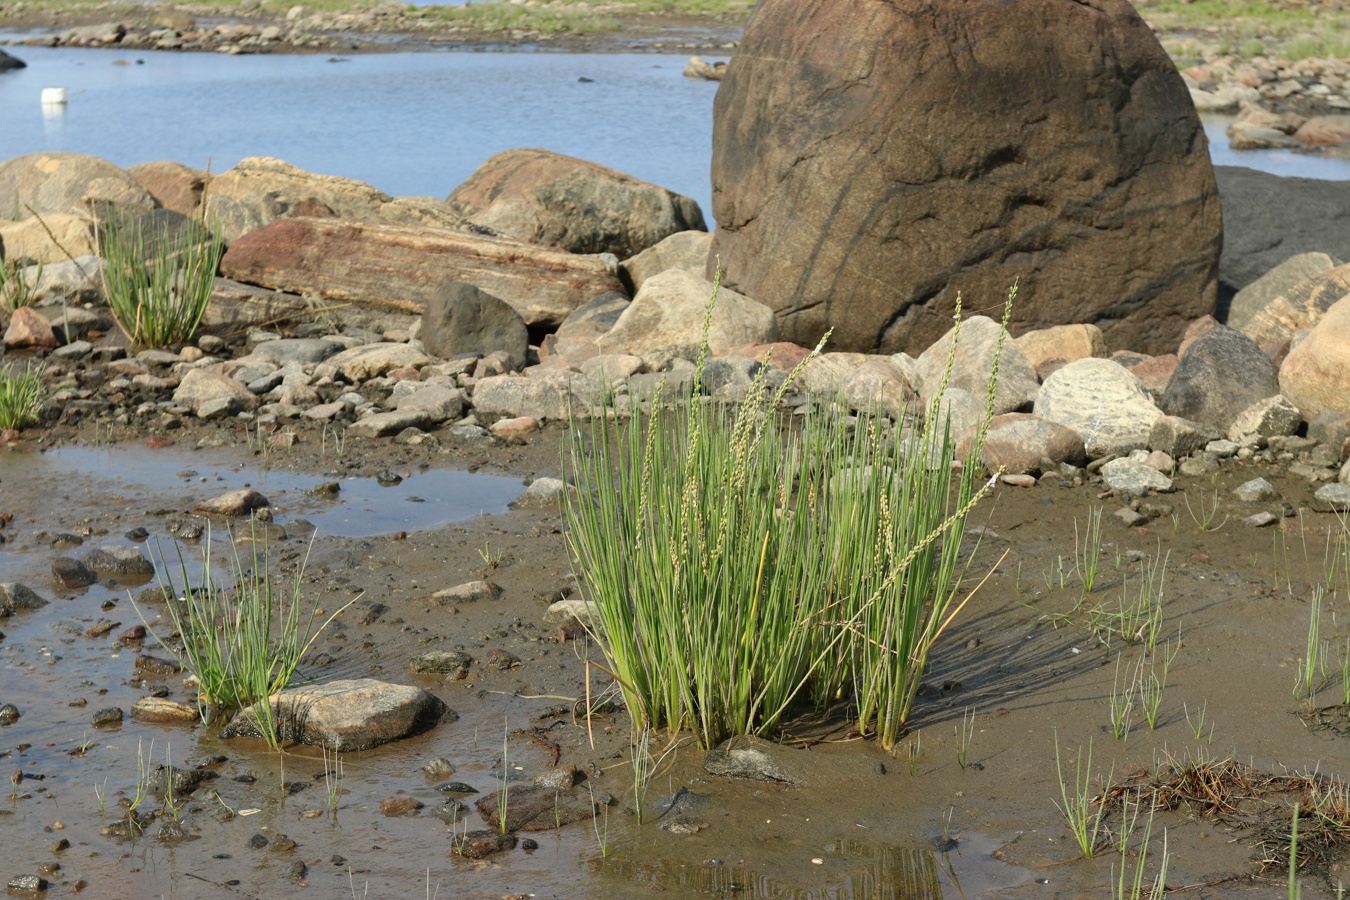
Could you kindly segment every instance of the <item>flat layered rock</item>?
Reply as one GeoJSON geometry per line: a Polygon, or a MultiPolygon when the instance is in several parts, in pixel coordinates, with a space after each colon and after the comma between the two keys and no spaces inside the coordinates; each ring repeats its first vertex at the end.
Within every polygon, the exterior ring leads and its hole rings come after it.
{"type": "MultiPolygon", "coordinates": [[[[280,740],[339,749],[344,752],[365,750],[427,730],[444,720],[458,718],[439,699],[422,689],[370,679],[354,679],[287,689],[270,697],[280,740]]],[[[261,737],[254,707],[238,713],[220,734],[224,738],[261,737]]]]}
{"type": "Polygon", "coordinates": [[[558,326],[570,312],[601,293],[623,290],[614,265],[597,257],[583,256],[520,242],[468,234],[435,227],[327,218],[298,218],[277,220],[236,240],[222,259],[221,273],[230,279],[300,294],[311,293],[333,302],[357,304],[386,311],[420,315],[429,299],[443,291],[451,282],[467,282],[509,303],[529,325],[558,326]]]}
{"type": "Polygon", "coordinates": [[[1125,453],[1148,445],[1153,425],[1163,414],[1154,404],[1138,379],[1118,363],[1106,359],[1086,358],[1069,364],[1051,374],[1040,388],[1034,407],[1034,413],[1044,419],[1064,425],[1080,435],[1089,458],[1125,453]]]}

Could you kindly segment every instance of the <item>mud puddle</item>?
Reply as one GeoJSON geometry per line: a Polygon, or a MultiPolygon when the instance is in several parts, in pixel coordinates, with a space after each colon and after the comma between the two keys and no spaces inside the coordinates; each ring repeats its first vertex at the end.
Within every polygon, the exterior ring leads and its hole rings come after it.
{"type": "MultiPolygon", "coordinates": [[[[335,814],[329,796],[336,765],[313,748],[291,746],[279,754],[252,740],[220,740],[216,724],[93,726],[93,714],[159,692],[190,702],[182,677],[138,677],[135,646],[114,639],[138,620],[124,585],[102,583],[67,593],[50,586],[50,559],[145,528],[153,543],[174,511],[246,482],[268,495],[286,526],[339,509],[304,492],[341,474],[340,504],[365,524],[382,515],[414,515],[453,492],[434,479],[450,467],[480,467],[502,477],[502,505],[534,474],[557,474],[559,431],[526,446],[425,451],[371,443],[335,466],[316,440],[270,471],[241,449],[180,450],[189,465],[136,444],[109,450],[72,443],[51,454],[6,454],[0,462],[0,506],[16,515],[0,551],[0,571],[26,581],[52,603],[0,621],[0,704],[14,703],[22,715],[0,731],[0,776],[0,808],[5,880],[49,865],[53,889],[93,896],[286,896],[305,890],[318,896],[439,896],[990,897],[1107,896],[1121,865],[1138,860],[1139,831],[1118,852],[1119,811],[1108,811],[1096,859],[1082,860],[1057,805],[1056,745],[1067,767],[1090,748],[1093,787],[1155,773],[1170,760],[1237,760],[1259,772],[1308,771],[1336,780],[1350,773],[1346,739],[1305,714],[1341,704],[1340,658],[1350,637],[1350,590],[1329,538],[1341,527],[1335,517],[1307,511],[1313,487],[1267,466],[1230,462],[1211,477],[1180,480],[1181,493],[1148,499],[1150,523],[1127,529],[1110,518],[1119,503],[1090,486],[1004,488],[983,510],[984,537],[971,568],[981,575],[1011,551],[936,648],[908,736],[892,756],[848,733],[845,720],[790,723],[781,751],[805,759],[819,780],[789,787],[709,776],[687,735],[654,772],[638,819],[626,712],[617,708],[583,719],[587,658],[599,653],[586,639],[562,641],[545,608],[573,583],[557,511],[503,511],[478,498],[460,521],[442,517],[422,528],[404,519],[344,537],[320,527],[306,566],[306,594],[328,609],[359,598],[318,643],[301,674],[312,679],[370,677],[427,688],[459,715],[457,721],[369,752],[344,754],[335,814]],[[509,791],[569,772],[574,796],[597,801],[598,818],[521,834],[517,848],[479,862],[453,855],[463,832],[495,827],[474,801],[500,792],[504,769],[509,791]],[[180,807],[185,840],[162,842],[157,822],[134,840],[101,834],[136,788],[137,751],[148,754],[155,763],[207,766],[216,775],[180,807]],[[1114,735],[1112,699],[1121,675],[1164,651],[1172,658],[1152,728],[1136,703],[1125,736],[1114,735]],[[1166,574],[1157,654],[1110,624],[1160,561],[1166,574]],[[1260,474],[1299,512],[1270,529],[1245,528],[1239,519],[1262,507],[1231,500],[1231,488],[1260,474]],[[1320,650],[1326,662],[1309,699],[1292,694],[1307,648],[1313,586],[1324,588],[1320,650]],[[407,660],[428,649],[460,649],[474,659],[463,680],[412,675],[407,660]],[[1074,546],[1094,508],[1104,509],[1099,572],[1086,591],[1074,546]],[[478,578],[501,585],[502,598],[443,607],[427,599],[435,591],[478,578]],[[656,810],[683,788],[703,804],[675,827],[656,810]],[[54,548],[32,536],[89,529],[86,547],[54,548]],[[446,813],[445,781],[461,781],[479,793],[450,795],[467,808],[446,813]],[[416,799],[422,808],[390,818],[380,804],[392,798],[416,799]],[[396,488],[379,488],[374,476],[385,468],[405,477],[396,488]],[[455,770],[429,777],[422,767],[439,758],[455,770]],[[102,619],[119,626],[102,636],[87,636],[102,619]]],[[[1285,873],[1263,865],[1254,835],[1186,805],[1158,810],[1145,869],[1153,877],[1167,832],[1168,886],[1195,897],[1282,896],[1285,873]]],[[[1348,858],[1332,846],[1304,860],[1303,897],[1332,897],[1348,858]]],[[[310,540],[300,527],[274,550],[300,555],[310,540]]],[[[593,670],[590,691],[600,694],[608,681],[593,670]]]]}

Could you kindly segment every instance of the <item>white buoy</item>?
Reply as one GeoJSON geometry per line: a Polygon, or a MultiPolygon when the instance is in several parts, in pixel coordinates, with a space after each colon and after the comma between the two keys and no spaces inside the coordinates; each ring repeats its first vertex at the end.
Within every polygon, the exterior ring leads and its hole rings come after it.
{"type": "Polygon", "coordinates": [[[51,87],[42,89],[41,94],[41,103],[44,105],[65,105],[67,102],[67,90],[63,87],[51,87]]]}

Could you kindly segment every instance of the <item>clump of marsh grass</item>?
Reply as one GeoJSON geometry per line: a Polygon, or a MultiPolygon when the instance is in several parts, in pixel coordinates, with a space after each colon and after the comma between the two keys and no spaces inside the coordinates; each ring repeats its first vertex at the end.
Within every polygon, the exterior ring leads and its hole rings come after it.
{"type": "MultiPolygon", "coordinates": [[[[11,314],[19,308],[32,305],[37,298],[33,285],[26,279],[26,267],[18,260],[7,260],[0,263],[0,311],[11,314]]],[[[40,282],[43,269],[39,262],[33,284],[40,282]]]]}
{"type": "Polygon", "coordinates": [[[42,382],[45,366],[26,362],[21,373],[16,371],[14,363],[7,363],[0,367],[0,429],[21,429],[38,421],[42,400],[42,382]]]}
{"type": "Polygon", "coordinates": [[[288,590],[274,584],[265,550],[254,540],[251,569],[246,567],[236,551],[234,558],[234,587],[222,588],[212,576],[211,543],[208,536],[203,553],[203,571],[200,587],[191,587],[184,559],[179,551],[179,565],[183,581],[181,598],[168,575],[163,585],[168,612],[181,644],[173,644],[155,632],[137,605],[137,614],[155,638],[198,682],[198,703],[204,723],[251,706],[260,735],[273,748],[279,747],[280,737],[270,697],[292,683],[302,658],[327,626],[361,596],[352,599],[320,622],[321,608],[305,603],[301,589],[305,565],[302,561],[288,590]]]}
{"type": "Polygon", "coordinates": [[[955,474],[956,440],[938,411],[947,376],[925,414],[897,426],[865,411],[853,424],[840,408],[811,409],[796,426],[780,413],[781,402],[807,361],[771,391],[764,365],[738,408],[726,409],[699,397],[717,288],[715,282],[690,395],[671,409],[653,401],[649,414],[620,422],[601,416],[575,426],[569,468],[579,489],[565,506],[567,530],[584,594],[595,604],[597,634],[636,728],[692,729],[704,748],[734,734],[773,732],[797,699],[809,698],[822,708],[850,692],[860,728],[891,749],[903,735],[930,650],[961,605],[955,602],[964,568],[960,555],[965,518],[990,487],[976,475],[982,428],[972,458],[955,474]]]}
{"type": "Polygon", "coordinates": [[[204,229],[180,228],[147,219],[113,215],[99,231],[99,255],[103,258],[102,274],[105,291],[112,314],[133,345],[140,347],[160,347],[189,340],[195,332],[208,304],[224,243],[217,233],[204,229]]]}

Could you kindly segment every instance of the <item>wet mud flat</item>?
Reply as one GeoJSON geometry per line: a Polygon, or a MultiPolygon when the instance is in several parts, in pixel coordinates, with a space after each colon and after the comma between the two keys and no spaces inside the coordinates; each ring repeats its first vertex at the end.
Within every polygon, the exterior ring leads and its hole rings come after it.
{"type": "MultiPolygon", "coordinates": [[[[1168,888],[1198,897],[1272,896],[1286,881],[1278,839],[1311,774],[1331,791],[1349,769],[1340,665],[1350,633],[1341,521],[1309,510],[1313,486],[1273,466],[1229,460],[1208,476],[1178,479],[1179,493],[1144,498],[1147,525],[1116,525],[1118,502],[1093,483],[1000,488],[973,518],[971,584],[998,566],[936,647],[908,736],[891,755],[849,730],[846,716],[796,718],[766,751],[792,782],[730,778],[685,736],[652,736],[656,766],[637,820],[628,715],[613,702],[585,716],[609,685],[595,643],[544,618],[550,602],[576,589],[558,511],[504,509],[533,476],[560,474],[565,431],[555,426],[516,444],[415,446],[352,439],[339,451],[316,432],[286,450],[256,451],[236,426],[187,423],[166,447],[93,425],[32,435],[0,450],[1,581],[22,581],[51,602],[0,620],[0,700],[20,713],[0,733],[0,826],[6,881],[29,874],[85,896],[282,896],[306,889],[318,896],[441,894],[472,897],[681,896],[1106,896],[1119,868],[1138,860],[1138,827],[1124,857],[1110,845],[1120,832],[1122,795],[1158,799],[1145,868],[1151,880],[1166,844],[1168,888]],[[52,581],[53,558],[127,544],[192,560],[207,540],[175,542],[168,529],[194,503],[233,484],[233,478],[269,494],[279,532],[268,548],[291,573],[306,556],[304,590],[327,610],[358,598],[317,643],[301,674],[322,681],[366,676],[427,689],[458,716],[414,737],[339,758],[299,744],[278,752],[198,723],[93,725],[95,714],[155,694],[191,703],[182,675],[140,671],[135,660],[163,650],[116,639],[140,621],[128,594],[140,596],[147,579],[63,591],[52,581]],[[107,834],[136,792],[138,753],[153,764],[206,774],[174,804],[182,837],[159,798],[140,807],[161,814],[136,835],[107,834]],[[1083,861],[1061,813],[1056,746],[1068,780],[1090,746],[1092,794],[1108,794],[1099,849],[1083,861]],[[1234,788],[1231,811],[1150,791],[1186,765],[1234,788]],[[1136,698],[1123,736],[1116,735],[1126,674],[1170,659],[1151,729],[1136,698]],[[473,832],[499,833],[495,807],[505,792],[516,843],[478,861],[456,852],[473,832]],[[414,675],[408,660],[435,648],[472,657],[462,674],[414,675]],[[1163,599],[1152,651],[1127,611],[1148,585],[1163,599]],[[435,480],[442,471],[502,481],[500,497],[452,502],[463,486],[435,480]],[[440,605],[434,592],[480,578],[501,586],[499,598],[440,605]],[[1269,478],[1282,497],[1263,506],[1233,500],[1231,489],[1257,475],[1269,478]],[[1085,534],[1095,509],[1104,511],[1092,590],[1083,588],[1085,534]],[[1312,690],[1294,691],[1306,669],[1315,588],[1322,593],[1312,690]],[[567,803],[526,810],[538,779],[567,803]],[[1252,529],[1239,521],[1261,507],[1277,513],[1277,525],[1252,529]],[[307,492],[334,479],[344,486],[334,501],[307,492]],[[1259,805],[1235,787],[1265,783],[1259,805]],[[449,506],[420,520],[421,499],[449,506]],[[101,476],[124,469],[119,488],[101,476]],[[1261,781],[1294,773],[1302,783],[1261,781]],[[381,472],[403,479],[381,489],[381,472]]],[[[1333,839],[1301,848],[1303,897],[1334,896],[1346,856],[1333,839]]],[[[162,607],[143,607],[152,630],[166,627],[162,607]]],[[[212,531],[213,552],[229,553],[229,537],[212,531]]]]}

